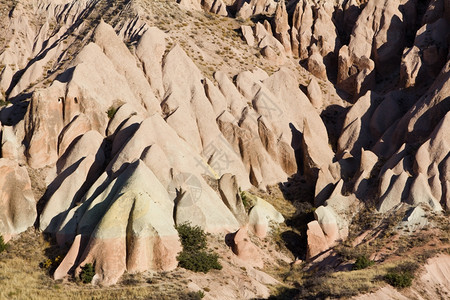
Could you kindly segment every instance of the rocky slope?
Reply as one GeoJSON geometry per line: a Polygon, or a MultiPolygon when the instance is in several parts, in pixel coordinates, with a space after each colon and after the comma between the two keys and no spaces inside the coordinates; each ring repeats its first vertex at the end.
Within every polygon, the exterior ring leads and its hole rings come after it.
{"type": "MultiPolygon", "coordinates": [[[[270,186],[279,184],[287,199],[314,205],[314,215],[302,232],[306,244],[296,252],[301,259],[315,260],[353,234],[351,226],[359,212],[367,210],[384,217],[396,212],[405,212],[406,227],[420,220],[406,208],[425,211],[425,219],[450,211],[450,2],[445,0],[322,1],[298,0],[205,1],[195,0],[165,1],[50,0],[1,2],[0,79],[1,170],[0,232],[8,241],[33,225],[55,238],[61,247],[71,246],[54,278],[63,278],[88,262],[96,262],[95,284],[114,285],[125,272],[168,271],[177,267],[176,256],[181,247],[174,225],[189,222],[219,235],[247,228],[251,235],[264,240],[275,223],[284,223],[284,217],[260,197],[247,214],[240,191],[255,190],[270,192],[270,186]]],[[[234,238],[234,253],[249,260],[254,247],[240,230],[234,238]]],[[[245,296],[218,294],[214,297],[268,297],[269,289],[260,287],[245,296]]],[[[258,285],[276,282],[261,275],[258,285]]],[[[439,276],[439,284],[448,284],[439,276]]]]}

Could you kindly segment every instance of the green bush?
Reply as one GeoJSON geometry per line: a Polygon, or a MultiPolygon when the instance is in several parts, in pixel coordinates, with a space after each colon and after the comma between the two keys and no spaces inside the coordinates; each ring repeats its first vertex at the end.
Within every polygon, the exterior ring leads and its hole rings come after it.
{"type": "Polygon", "coordinates": [[[93,278],[95,274],[95,269],[93,264],[88,263],[82,267],[81,268],[82,270],[80,274],[80,278],[83,283],[88,284],[86,283],[91,283],[93,278]]]}
{"type": "Polygon", "coordinates": [[[185,223],[177,226],[176,228],[181,241],[182,246],[184,251],[193,251],[206,249],[207,247],[206,233],[202,229],[201,227],[197,226],[192,227],[189,223],[185,223]]]}
{"type": "Polygon", "coordinates": [[[241,192],[241,197],[244,207],[246,210],[247,211],[249,210],[251,206],[248,199],[247,198],[246,194],[243,192],[241,192]]]}
{"type": "Polygon", "coordinates": [[[176,227],[184,250],[178,254],[177,258],[180,267],[197,272],[207,273],[209,270],[214,269],[220,270],[222,267],[218,260],[219,256],[216,254],[207,250],[207,246],[206,233],[198,226],[192,226],[187,222],[176,227]]]}
{"type": "Polygon", "coordinates": [[[4,241],[3,237],[4,236],[0,235],[0,253],[6,250],[8,246],[7,245],[4,241]]]}
{"type": "Polygon", "coordinates": [[[183,251],[176,257],[179,262],[179,266],[186,269],[191,270],[195,272],[200,272],[207,273],[209,270],[214,269],[221,270],[222,267],[218,260],[218,255],[214,253],[209,253],[204,250],[195,252],[189,251],[183,251]]]}
{"type": "Polygon", "coordinates": [[[356,261],[353,267],[354,270],[361,270],[371,266],[374,265],[374,261],[373,261],[369,259],[365,256],[359,256],[356,260],[356,261]]]}
{"type": "Polygon", "coordinates": [[[402,288],[410,287],[412,285],[412,281],[414,277],[412,273],[406,272],[401,272],[391,271],[386,274],[384,278],[386,282],[395,287],[402,288]]]}
{"type": "Polygon", "coordinates": [[[395,287],[402,288],[408,287],[412,285],[412,280],[414,279],[414,275],[419,266],[416,262],[403,262],[394,268],[390,269],[388,273],[386,274],[384,278],[386,282],[395,287]]]}
{"type": "Polygon", "coordinates": [[[118,108],[112,106],[106,111],[108,112],[106,112],[109,119],[112,119],[116,113],[118,109],[118,108]]]}

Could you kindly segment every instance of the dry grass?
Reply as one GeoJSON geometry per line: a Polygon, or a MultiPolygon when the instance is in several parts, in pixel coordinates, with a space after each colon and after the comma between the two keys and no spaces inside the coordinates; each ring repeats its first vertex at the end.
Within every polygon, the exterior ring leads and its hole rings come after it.
{"type": "Polygon", "coordinates": [[[391,270],[405,265],[414,266],[414,271],[417,275],[425,263],[431,258],[441,253],[450,253],[449,237],[450,233],[450,219],[448,215],[429,212],[430,225],[412,232],[403,229],[399,226],[406,210],[399,210],[388,216],[375,215],[369,211],[363,211],[354,220],[351,228],[349,239],[340,244],[330,251],[328,257],[321,260],[306,262],[286,268],[279,268],[274,273],[284,284],[273,291],[274,299],[310,299],[345,298],[359,294],[371,292],[387,284],[383,277],[391,270]],[[375,259],[375,265],[362,270],[352,270],[354,260],[361,254],[375,259]],[[358,236],[365,231],[370,231],[358,246],[352,244],[358,236]]]}
{"type": "Polygon", "coordinates": [[[17,239],[10,242],[8,250],[0,254],[0,299],[32,299],[36,300],[53,299],[174,299],[196,299],[194,295],[188,293],[184,285],[172,278],[176,276],[176,272],[161,275],[149,276],[142,275],[138,276],[130,275],[125,276],[122,283],[112,287],[105,288],[95,287],[91,285],[85,285],[79,282],[70,282],[54,281],[45,269],[40,268],[39,264],[47,259],[52,249],[50,243],[45,240],[42,235],[31,228],[17,239]]]}
{"type": "Polygon", "coordinates": [[[304,265],[294,266],[285,276],[285,285],[277,288],[273,294],[273,299],[339,299],[351,297],[360,294],[373,292],[386,284],[384,277],[388,272],[394,269],[406,266],[410,266],[415,271],[417,271],[417,262],[413,259],[406,259],[387,262],[379,264],[360,270],[343,271],[333,272],[332,270],[326,271],[304,271],[304,265]]]}

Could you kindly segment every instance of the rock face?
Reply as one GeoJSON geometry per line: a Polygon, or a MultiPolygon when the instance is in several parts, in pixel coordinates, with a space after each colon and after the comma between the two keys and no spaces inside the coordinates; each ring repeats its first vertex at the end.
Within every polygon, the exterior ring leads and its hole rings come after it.
{"type": "Polygon", "coordinates": [[[0,208],[0,231],[4,237],[6,242],[12,237],[26,230],[26,229],[34,224],[36,217],[36,203],[31,188],[31,184],[26,167],[21,167],[14,161],[4,158],[0,158],[0,181],[1,185],[0,208]]]}
{"type": "Polygon", "coordinates": [[[309,223],[308,224],[307,234],[308,242],[307,257],[312,258],[326,250],[329,249],[327,241],[322,229],[317,221],[313,221],[309,223]]]}
{"type": "Polygon", "coordinates": [[[277,5],[276,1],[272,0],[253,0],[247,1],[241,0],[237,0],[234,4],[237,10],[236,16],[241,18],[246,19],[253,15],[264,14],[272,14],[275,12],[277,5]]]}
{"type": "MultiPolygon", "coordinates": [[[[80,243],[76,238],[69,253],[78,253],[79,261],[73,262],[76,266],[96,262],[96,271],[95,282],[102,285],[110,285],[115,283],[125,271],[132,272],[140,272],[148,270],[161,271],[174,269],[177,265],[176,255],[181,249],[172,215],[174,205],[165,188],[142,161],[137,161],[132,163],[114,180],[96,183],[88,193],[88,198],[81,204],[72,208],[59,227],[59,241],[67,240],[77,233],[81,234],[81,239],[88,240],[84,248],[80,247],[80,243]],[[78,223],[74,223],[74,217],[78,219],[78,223]]],[[[70,254],[66,260],[72,262],[74,255],[70,254]]],[[[56,276],[61,277],[61,271],[56,276]]]]}
{"type": "Polygon", "coordinates": [[[408,205],[413,210],[403,222],[426,224],[421,211],[431,210],[437,214],[450,209],[450,74],[449,49],[450,7],[446,1],[382,0],[317,1],[231,0],[130,1],[127,5],[114,5],[107,1],[31,1],[19,0],[6,9],[0,40],[0,128],[1,135],[0,182],[0,233],[8,239],[35,223],[43,231],[56,237],[59,245],[73,245],[54,277],[60,278],[88,263],[96,264],[96,283],[106,285],[114,284],[124,272],[161,271],[174,269],[180,245],[173,225],[190,222],[211,233],[226,234],[235,231],[233,251],[247,260],[257,255],[244,227],[261,239],[267,237],[271,224],[284,222],[283,216],[265,200],[258,198],[247,215],[240,193],[253,188],[269,192],[271,185],[289,186],[298,179],[301,183],[296,201],[315,203],[315,220],[308,224],[308,258],[314,257],[347,238],[349,225],[360,207],[373,204],[381,215],[408,205]],[[34,199],[36,181],[45,182],[46,192],[40,199],[34,199]],[[28,176],[27,167],[43,177],[28,176]]]}
{"type": "Polygon", "coordinates": [[[346,239],[348,235],[349,226],[353,217],[358,210],[359,203],[353,195],[349,196],[342,195],[343,179],[337,183],[337,184],[333,192],[329,198],[324,204],[320,206],[314,211],[315,221],[308,223],[307,236],[308,234],[308,248],[307,257],[311,258],[334,246],[340,241],[346,239]]]}
{"type": "Polygon", "coordinates": [[[247,216],[238,188],[238,184],[235,177],[228,173],[222,176],[219,181],[219,191],[223,201],[233,214],[241,225],[247,224],[247,216]]]}

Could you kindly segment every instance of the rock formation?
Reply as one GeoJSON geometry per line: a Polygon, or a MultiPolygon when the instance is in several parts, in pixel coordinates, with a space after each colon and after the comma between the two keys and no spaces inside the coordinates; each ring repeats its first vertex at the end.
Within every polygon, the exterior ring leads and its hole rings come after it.
{"type": "Polygon", "coordinates": [[[270,237],[271,227],[286,220],[269,202],[259,197],[246,207],[240,192],[252,189],[267,193],[273,185],[294,188],[300,183],[294,203],[305,202],[315,206],[314,217],[305,222],[307,257],[314,258],[348,237],[353,218],[364,207],[372,207],[382,216],[409,207],[403,223],[414,231],[428,223],[423,212],[431,211],[437,215],[450,209],[450,34],[450,5],[444,0],[418,1],[413,0],[321,1],[228,0],[133,1],[112,4],[108,1],[34,1],[20,0],[0,11],[7,11],[0,41],[0,129],[1,135],[0,180],[0,233],[8,240],[33,225],[56,238],[59,246],[72,245],[54,277],[59,279],[89,263],[96,263],[95,283],[105,285],[115,284],[124,272],[165,271],[177,268],[176,257],[181,248],[174,225],[188,222],[216,235],[234,233],[232,250],[239,258],[261,260],[246,231],[262,240],[270,237]],[[36,192],[37,180],[46,184],[45,193],[36,192]]]}
{"type": "Polygon", "coordinates": [[[1,192],[0,205],[1,209],[0,222],[0,231],[4,236],[5,240],[7,241],[12,237],[24,231],[33,224],[36,218],[36,203],[31,188],[31,183],[26,168],[18,165],[15,161],[4,158],[0,159],[1,192]]]}

